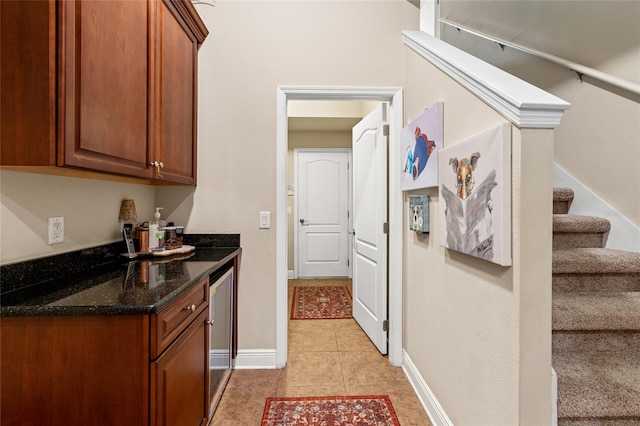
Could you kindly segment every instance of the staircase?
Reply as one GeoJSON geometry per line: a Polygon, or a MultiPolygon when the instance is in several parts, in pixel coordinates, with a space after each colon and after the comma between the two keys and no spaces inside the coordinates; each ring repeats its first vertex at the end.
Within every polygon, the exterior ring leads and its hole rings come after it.
{"type": "Polygon", "coordinates": [[[568,214],[573,198],[573,190],[557,187],[554,191],[553,220],[553,272],[552,333],[553,365],[558,377],[558,424],[576,426],[615,425],[640,425],[640,254],[603,248],[611,225],[606,219],[568,214]]]}

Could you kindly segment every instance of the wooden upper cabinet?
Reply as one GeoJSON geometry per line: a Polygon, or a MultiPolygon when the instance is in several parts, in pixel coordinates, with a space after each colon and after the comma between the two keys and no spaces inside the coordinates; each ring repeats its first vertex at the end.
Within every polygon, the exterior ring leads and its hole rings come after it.
{"type": "Polygon", "coordinates": [[[190,0],[104,1],[24,1],[2,0],[1,9],[2,77],[2,123],[0,164],[4,166],[60,166],[174,183],[196,184],[197,49],[208,33],[190,0]]]}
{"type": "Polygon", "coordinates": [[[149,177],[149,147],[153,140],[152,99],[150,95],[153,91],[153,77],[151,64],[153,59],[153,47],[149,42],[153,36],[152,27],[149,23],[153,16],[153,2],[135,1],[68,1],[60,3],[61,29],[61,103],[61,141],[58,152],[58,164],[141,177],[149,177]]]}
{"type": "Polygon", "coordinates": [[[154,161],[162,162],[161,174],[163,179],[189,184],[195,184],[196,168],[196,141],[197,123],[196,119],[197,67],[197,57],[198,41],[193,33],[187,26],[185,19],[181,16],[173,3],[165,0],[159,2],[158,17],[159,21],[158,48],[159,126],[154,161]]]}
{"type": "Polygon", "coordinates": [[[0,93],[1,103],[0,144],[0,164],[12,166],[34,165],[51,166],[56,165],[56,32],[56,6],[54,2],[18,1],[0,1],[0,93]]]}

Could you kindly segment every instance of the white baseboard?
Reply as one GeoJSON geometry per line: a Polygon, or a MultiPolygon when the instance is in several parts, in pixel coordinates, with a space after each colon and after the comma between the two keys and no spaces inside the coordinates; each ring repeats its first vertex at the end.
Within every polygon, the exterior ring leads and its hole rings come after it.
{"type": "Polygon", "coordinates": [[[402,354],[403,361],[402,366],[403,370],[408,379],[431,422],[435,426],[453,426],[453,424],[431,390],[422,377],[420,373],[408,354],[403,349],[402,354]]]}
{"type": "Polygon", "coordinates": [[[558,384],[557,379],[557,375],[554,369],[552,367],[552,413],[551,426],[558,426],[557,400],[558,390],[557,392],[558,384]]]}
{"type": "Polygon", "coordinates": [[[294,279],[296,278],[295,273],[295,271],[293,270],[288,270],[288,279],[294,279]]]}
{"type": "Polygon", "coordinates": [[[574,192],[574,199],[569,212],[576,215],[581,215],[596,216],[604,218],[611,222],[611,227],[606,244],[606,248],[630,251],[635,252],[640,252],[640,228],[633,223],[627,218],[621,214],[605,201],[561,167],[554,163],[554,186],[571,188],[574,192]]]}
{"type": "Polygon", "coordinates": [[[276,349],[255,349],[253,350],[238,350],[237,356],[235,362],[235,369],[276,369],[276,349]]]}

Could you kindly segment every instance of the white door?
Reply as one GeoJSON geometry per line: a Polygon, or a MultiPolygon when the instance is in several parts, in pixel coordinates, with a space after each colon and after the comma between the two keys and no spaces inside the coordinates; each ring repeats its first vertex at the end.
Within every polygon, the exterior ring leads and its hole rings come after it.
{"type": "Polygon", "coordinates": [[[353,129],[353,184],[354,236],[353,297],[353,316],[382,354],[387,354],[387,333],[385,323],[387,319],[387,227],[387,138],[384,134],[383,126],[386,119],[386,105],[382,104],[360,122],[353,129]]]}
{"type": "Polygon", "coordinates": [[[350,150],[334,151],[323,150],[309,151],[296,150],[297,158],[297,221],[298,251],[298,277],[350,277],[349,205],[350,187],[349,165],[350,150]]]}

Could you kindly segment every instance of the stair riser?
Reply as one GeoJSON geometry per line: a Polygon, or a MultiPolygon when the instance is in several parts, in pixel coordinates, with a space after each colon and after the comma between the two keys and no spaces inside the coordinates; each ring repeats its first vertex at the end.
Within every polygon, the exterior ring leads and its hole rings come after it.
{"type": "Polygon", "coordinates": [[[568,214],[570,208],[571,202],[572,201],[553,201],[553,214],[568,214]]]}
{"type": "Polygon", "coordinates": [[[577,351],[577,352],[592,351],[599,352],[640,351],[640,330],[634,331],[621,331],[617,332],[601,331],[554,331],[552,337],[552,348],[554,353],[577,351]]]}
{"type": "Polygon", "coordinates": [[[554,292],[569,291],[605,291],[640,292],[640,273],[631,273],[629,274],[553,274],[552,281],[552,287],[554,292]]]}
{"type": "Polygon", "coordinates": [[[607,234],[603,233],[561,233],[553,232],[552,249],[589,248],[604,248],[606,243],[607,234]]]}

